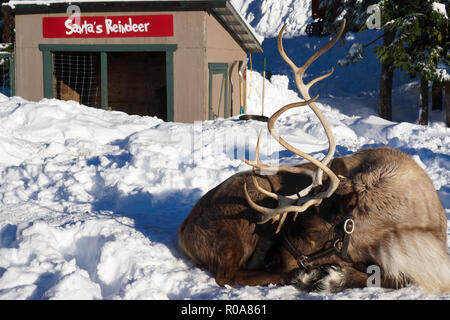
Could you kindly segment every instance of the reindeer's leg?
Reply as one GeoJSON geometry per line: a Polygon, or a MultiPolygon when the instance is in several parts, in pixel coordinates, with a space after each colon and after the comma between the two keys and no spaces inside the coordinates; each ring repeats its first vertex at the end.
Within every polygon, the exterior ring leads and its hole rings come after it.
{"type": "Polygon", "coordinates": [[[344,274],[340,268],[334,265],[323,265],[314,268],[310,270],[301,270],[300,268],[291,280],[291,284],[297,287],[301,290],[310,292],[325,293],[339,291],[338,287],[341,288],[344,281],[344,274]]]}
{"type": "Polygon", "coordinates": [[[323,265],[314,268],[308,271],[301,270],[297,271],[296,275],[291,279],[291,283],[302,290],[319,293],[328,293],[341,291],[350,288],[363,288],[367,286],[368,274],[362,272],[350,266],[323,265]]]}
{"type": "Polygon", "coordinates": [[[268,284],[281,285],[286,284],[290,278],[287,274],[278,274],[267,272],[263,270],[250,270],[245,267],[246,261],[242,261],[244,251],[242,245],[236,241],[232,247],[231,243],[227,243],[227,247],[220,250],[217,262],[217,266],[215,274],[215,279],[218,285],[222,286],[226,285],[235,286],[242,286],[249,285],[253,286],[258,285],[270,285],[268,284]]]}
{"type": "Polygon", "coordinates": [[[263,237],[265,238],[261,238],[256,247],[253,254],[247,263],[246,268],[246,269],[251,270],[261,270],[266,268],[266,264],[265,259],[269,250],[270,250],[273,244],[273,240],[268,238],[263,237]]]}
{"type": "MultiPolygon", "coordinates": [[[[291,284],[303,290],[320,293],[327,293],[336,292],[351,288],[366,288],[369,284],[376,287],[376,284],[369,280],[369,274],[356,269],[350,265],[339,266],[335,265],[323,265],[312,269],[308,272],[301,270],[296,272],[291,280],[291,284]]],[[[383,271],[381,271],[379,282],[379,287],[397,289],[402,287],[409,283],[406,279],[403,283],[389,278],[383,277],[383,271]]]]}
{"type": "Polygon", "coordinates": [[[233,271],[235,272],[229,275],[227,280],[221,279],[216,275],[216,282],[222,286],[226,285],[235,286],[264,286],[272,284],[275,285],[283,285],[288,283],[288,275],[284,274],[275,274],[260,270],[252,270],[241,269],[233,271]]]}

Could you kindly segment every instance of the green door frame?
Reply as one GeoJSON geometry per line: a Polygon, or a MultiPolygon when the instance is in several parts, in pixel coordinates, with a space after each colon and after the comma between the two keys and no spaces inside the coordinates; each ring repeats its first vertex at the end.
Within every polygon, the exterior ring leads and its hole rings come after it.
{"type": "Polygon", "coordinates": [[[0,53],[0,58],[5,59],[9,59],[9,68],[10,76],[9,74],[10,81],[9,86],[10,84],[10,97],[15,96],[15,63],[14,54],[12,53],[0,53]]]}
{"type": "Polygon", "coordinates": [[[228,102],[228,63],[208,63],[209,75],[209,120],[213,120],[213,100],[212,102],[213,94],[213,75],[218,74],[223,74],[224,78],[225,91],[224,96],[224,117],[229,117],[228,102]]]}
{"type": "Polygon", "coordinates": [[[108,105],[108,95],[107,52],[165,52],[166,56],[166,71],[167,93],[167,121],[174,121],[174,53],[178,47],[176,44],[134,44],[94,45],[77,45],[55,44],[40,44],[39,47],[43,54],[44,98],[53,98],[53,65],[52,52],[100,52],[101,62],[102,107],[106,109],[108,105]]]}

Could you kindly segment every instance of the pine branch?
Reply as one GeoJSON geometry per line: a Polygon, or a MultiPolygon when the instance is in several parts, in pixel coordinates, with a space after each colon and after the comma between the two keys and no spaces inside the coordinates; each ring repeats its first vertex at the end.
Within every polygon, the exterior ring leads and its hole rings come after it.
{"type": "Polygon", "coordinates": [[[364,49],[368,47],[374,43],[378,40],[384,37],[385,35],[385,33],[382,34],[373,40],[368,43],[364,45],[363,46],[364,49]]]}

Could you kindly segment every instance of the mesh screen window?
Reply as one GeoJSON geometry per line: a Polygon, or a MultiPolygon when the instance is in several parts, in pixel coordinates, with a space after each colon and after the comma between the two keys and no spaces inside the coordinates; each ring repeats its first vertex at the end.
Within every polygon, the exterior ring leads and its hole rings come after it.
{"type": "Polygon", "coordinates": [[[53,83],[54,97],[61,100],[72,100],[91,107],[101,108],[101,81],[100,54],[96,52],[55,52],[53,55],[53,83]]]}

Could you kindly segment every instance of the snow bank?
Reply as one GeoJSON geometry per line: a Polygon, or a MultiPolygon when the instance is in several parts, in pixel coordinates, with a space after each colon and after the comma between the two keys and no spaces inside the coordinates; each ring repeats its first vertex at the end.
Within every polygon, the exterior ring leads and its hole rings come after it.
{"type": "MultiPolygon", "coordinates": [[[[419,288],[411,287],[396,291],[372,288],[351,290],[327,296],[308,295],[290,286],[219,288],[210,273],[196,266],[179,252],[176,240],[177,229],[198,199],[210,189],[235,173],[248,168],[241,160],[244,155],[253,159],[258,133],[263,130],[261,158],[270,163],[279,162],[294,164],[302,160],[281,148],[267,133],[265,123],[240,120],[236,118],[199,122],[193,124],[167,123],[152,117],[129,116],[124,113],[89,108],[78,103],[44,99],[38,102],[27,101],[18,97],[8,98],[0,96],[0,245],[0,299],[312,299],[323,298],[330,299],[450,298],[449,295],[425,295],[419,288]]],[[[339,154],[345,155],[370,146],[389,145],[407,152],[428,172],[446,209],[450,215],[450,130],[440,122],[424,127],[409,123],[387,122],[368,112],[364,117],[342,112],[357,109],[364,110],[357,100],[323,99],[318,103],[336,134],[339,154]]],[[[281,135],[294,145],[321,158],[327,148],[327,140],[318,121],[308,108],[302,108],[285,114],[277,124],[281,135]]],[[[296,93],[287,89],[287,77],[276,76],[266,82],[267,116],[282,105],[299,100],[296,93]]],[[[255,71],[251,77],[252,95],[248,99],[250,112],[259,113],[262,76],[255,71]]]]}

